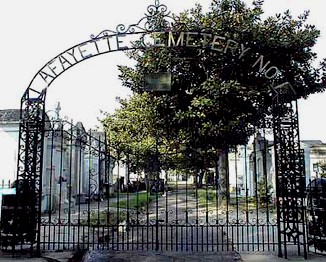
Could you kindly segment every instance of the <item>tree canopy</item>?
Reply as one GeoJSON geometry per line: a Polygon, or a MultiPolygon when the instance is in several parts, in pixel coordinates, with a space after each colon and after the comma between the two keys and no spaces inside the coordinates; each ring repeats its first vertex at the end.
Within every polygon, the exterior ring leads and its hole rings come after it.
{"type": "Polygon", "coordinates": [[[326,61],[321,62],[318,68],[313,66],[317,56],[312,49],[316,43],[320,33],[316,26],[307,24],[308,11],[296,18],[292,17],[290,11],[263,19],[263,0],[253,1],[253,7],[248,7],[242,0],[213,0],[209,11],[205,13],[200,5],[174,16],[176,22],[169,28],[156,21],[158,35],[165,41],[175,41],[170,46],[146,45],[140,41],[134,43],[137,49],[127,52],[128,57],[136,61],[136,67],[119,66],[121,83],[132,90],[135,95],[129,100],[121,100],[122,107],[113,114],[108,116],[104,121],[122,150],[130,149],[134,152],[153,152],[158,136],[165,147],[158,150],[171,153],[182,152],[197,164],[214,158],[216,151],[246,143],[256,128],[264,127],[270,115],[276,89],[282,83],[289,83],[295,96],[289,96],[288,100],[296,98],[307,98],[309,94],[324,91],[326,61]],[[145,75],[169,71],[171,75],[171,91],[167,92],[144,91],[145,75]],[[196,48],[183,44],[178,43],[181,32],[198,32],[198,34],[187,34],[188,39],[196,48]]]}

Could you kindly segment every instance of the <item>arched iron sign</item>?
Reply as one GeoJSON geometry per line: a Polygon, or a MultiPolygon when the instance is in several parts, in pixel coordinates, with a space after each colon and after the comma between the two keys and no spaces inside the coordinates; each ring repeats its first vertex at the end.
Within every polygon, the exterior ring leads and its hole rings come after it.
{"type": "MultiPolygon", "coordinates": [[[[45,109],[46,90],[55,79],[66,71],[79,63],[94,57],[111,52],[131,50],[137,47],[132,44],[137,40],[142,49],[151,46],[166,48],[182,47],[195,48],[204,48],[221,54],[230,53],[238,59],[245,58],[251,51],[242,43],[238,42],[223,35],[212,34],[208,31],[188,31],[186,25],[178,23],[167,9],[167,7],[157,1],[152,5],[148,6],[146,15],[135,24],[127,26],[121,24],[117,26],[115,30],[105,30],[96,35],[91,35],[90,39],[74,46],[64,51],[52,59],[41,68],[32,79],[21,100],[21,105],[18,166],[17,178],[19,183],[18,189],[28,185],[32,192],[28,201],[22,201],[26,194],[23,190],[17,190],[18,204],[29,210],[27,216],[33,229],[30,237],[31,241],[31,249],[36,244],[36,252],[40,252],[40,226],[42,185],[41,187],[45,109]],[[180,25],[177,31],[172,29],[176,25],[180,25]]],[[[275,83],[280,72],[276,66],[265,60],[263,55],[258,54],[252,65],[253,72],[260,73],[271,82],[271,92],[275,98],[274,113],[274,143],[276,159],[276,167],[278,238],[279,255],[287,257],[287,243],[293,241],[298,247],[299,252],[303,248],[304,257],[307,257],[305,229],[305,217],[303,203],[305,184],[302,154],[299,143],[298,120],[295,94],[294,90],[289,82],[275,83]],[[293,96],[294,104],[282,100],[283,94],[291,92],[293,96]],[[287,112],[280,110],[279,104],[287,104],[287,112]]]]}

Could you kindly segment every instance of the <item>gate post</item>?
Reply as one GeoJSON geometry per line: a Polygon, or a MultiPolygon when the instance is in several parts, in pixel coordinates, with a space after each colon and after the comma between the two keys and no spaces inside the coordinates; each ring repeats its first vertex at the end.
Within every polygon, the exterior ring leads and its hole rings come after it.
{"type": "Polygon", "coordinates": [[[273,124],[274,140],[275,160],[277,211],[278,241],[279,257],[288,258],[288,243],[296,247],[298,255],[302,255],[302,247],[304,258],[307,258],[306,234],[305,221],[305,174],[303,153],[300,149],[300,144],[298,118],[298,107],[296,98],[293,102],[286,101],[283,96],[277,97],[277,101],[273,104],[273,124]]]}
{"type": "Polygon", "coordinates": [[[31,254],[40,255],[40,231],[41,209],[42,185],[43,153],[45,114],[45,102],[46,90],[39,92],[29,88],[25,92],[21,100],[20,122],[19,131],[19,141],[17,171],[16,193],[17,195],[16,199],[15,216],[14,220],[15,228],[13,246],[14,251],[16,242],[20,241],[22,249],[23,244],[29,244],[31,254]]]}

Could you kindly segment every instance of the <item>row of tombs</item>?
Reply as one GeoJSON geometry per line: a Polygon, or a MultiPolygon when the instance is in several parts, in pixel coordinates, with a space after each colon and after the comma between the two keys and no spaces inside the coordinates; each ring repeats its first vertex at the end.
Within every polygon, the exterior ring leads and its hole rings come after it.
{"type": "MultiPolygon", "coordinates": [[[[136,180],[144,180],[146,175],[129,173],[124,163],[113,157],[108,146],[104,133],[99,131],[86,131],[83,125],[79,122],[75,125],[71,123],[62,121],[46,121],[45,128],[42,180],[42,213],[54,212],[60,207],[73,206],[77,203],[84,203],[91,199],[96,200],[102,199],[106,195],[111,195],[114,191],[123,189],[121,183],[125,185],[136,180]]],[[[230,192],[239,196],[253,196],[257,193],[255,184],[265,178],[272,194],[275,194],[274,143],[258,133],[247,146],[238,146],[237,150],[228,154],[229,180],[230,192]]],[[[19,110],[0,110],[0,140],[12,141],[1,153],[1,166],[12,170],[3,170],[1,178],[4,182],[3,188],[8,186],[8,180],[14,181],[16,179],[19,124],[19,110]]],[[[317,162],[325,159],[326,153],[326,145],[320,141],[301,141],[305,154],[306,182],[318,176],[318,171],[315,167],[317,162]]],[[[160,178],[167,180],[189,180],[189,183],[194,182],[194,178],[187,174],[168,173],[161,171],[160,178]]],[[[206,182],[212,184],[214,180],[207,177],[206,182]]],[[[215,172],[212,168],[213,177],[215,172]]]]}

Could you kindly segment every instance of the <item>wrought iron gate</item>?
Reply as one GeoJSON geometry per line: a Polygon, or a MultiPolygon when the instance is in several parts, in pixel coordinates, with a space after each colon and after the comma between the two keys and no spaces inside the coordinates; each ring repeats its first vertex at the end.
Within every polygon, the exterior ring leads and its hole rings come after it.
{"type": "MultiPolygon", "coordinates": [[[[205,251],[233,250],[256,251],[278,251],[279,256],[287,257],[292,245],[299,254],[307,255],[305,228],[305,212],[304,208],[305,188],[304,164],[299,142],[298,117],[296,107],[292,102],[282,100],[282,96],[275,102],[273,116],[273,126],[274,142],[270,144],[265,135],[269,130],[259,130],[251,144],[240,145],[225,152],[222,172],[222,163],[217,158],[214,166],[202,172],[185,168],[183,173],[178,173],[173,170],[163,170],[160,166],[160,156],[148,160],[148,164],[153,166],[153,175],[149,176],[137,172],[137,168],[131,166],[130,158],[137,159],[135,155],[122,154],[112,147],[105,134],[93,131],[86,131],[80,123],[74,124],[59,119],[49,120],[45,113],[45,90],[55,78],[53,78],[41,92],[28,88],[22,99],[19,141],[18,178],[16,212],[23,209],[31,229],[25,238],[26,232],[14,232],[14,241],[10,242],[13,249],[21,249],[26,245],[34,252],[38,253],[42,250],[103,249],[122,250],[205,251]],[[220,187],[223,178],[226,186],[220,187]]],[[[136,27],[143,34],[154,32],[157,28],[147,27],[154,17],[163,19],[171,17],[164,6],[155,1],[155,5],[150,6],[148,15],[137,23],[128,27],[118,26],[113,36],[117,37],[135,32],[136,27]],[[146,21],[143,28],[138,24],[142,21],[146,21]]],[[[109,30],[101,33],[82,45],[91,44],[99,40],[109,40],[109,30]]],[[[41,69],[33,80],[40,76],[44,79],[44,73],[41,69]]],[[[96,55],[113,51],[109,50],[99,51],[96,55]]],[[[125,50],[119,47],[119,40],[116,50],[125,50]]]]}
{"type": "MultiPolygon", "coordinates": [[[[131,166],[129,159],[138,156],[122,155],[113,148],[104,133],[85,130],[80,123],[74,124],[59,119],[49,120],[43,112],[44,94],[38,94],[37,99],[26,96],[23,102],[20,138],[20,164],[18,180],[22,183],[36,184],[35,191],[23,207],[33,211],[27,214],[30,221],[38,221],[33,224],[32,241],[25,240],[21,245],[29,243],[31,248],[38,252],[42,250],[63,250],[88,249],[187,251],[225,251],[229,250],[252,251],[278,251],[280,256],[287,256],[289,246],[296,246],[296,250],[306,256],[304,209],[304,179],[302,155],[298,146],[298,136],[297,113],[293,111],[292,104],[285,104],[289,110],[283,111],[278,108],[274,116],[274,144],[266,139],[265,133],[272,130],[263,130],[255,136],[252,143],[231,149],[227,155],[227,173],[229,187],[227,194],[220,184],[220,163],[216,162],[215,168],[208,169],[205,174],[194,174],[192,170],[185,170],[184,174],[161,170],[156,176],[148,177],[136,172],[137,168],[131,166]],[[275,175],[272,173],[275,158],[275,175]]],[[[155,171],[157,162],[149,159],[149,163],[155,171]]]]}

